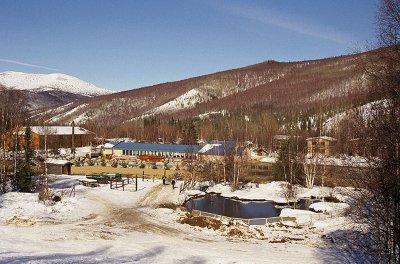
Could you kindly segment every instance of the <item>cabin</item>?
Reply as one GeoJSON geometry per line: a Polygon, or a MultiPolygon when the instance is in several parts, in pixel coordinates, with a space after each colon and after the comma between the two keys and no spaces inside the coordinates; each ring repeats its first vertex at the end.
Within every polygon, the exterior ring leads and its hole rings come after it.
{"type": "Polygon", "coordinates": [[[318,137],[314,137],[308,138],[306,139],[307,145],[307,151],[308,155],[312,155],[321,154],[327,156],[331,156],[335,154],[335,149],[337,141],[337,139],[331,137],[325,136],[320,136],[318,137]]]}
{"type": "Polygon", "coordinates": [[[62,174],[71,175],[71,168],[72,164],[71,162],[67,160],[49,159],[46,162],[47,169],[47,173],[50,174],[62,174]]]}
{"type": "Polygon", "coordinates": [[[137,157],[142,160],[151,161],[160,161],[166,158],[197,158],[200,146],[196,145],[167,144],[152,144],[142,143],[120,142],[111,142],[109,143],[115,146],[112,149],[112,155],[122,157],[137,157]]]}
{"type": "MultiPolygon", "coordinates": [[[[68,148],[76,147],[74,148],[81,147],[90,146],[95,135],[96,134],[88,130],[80,127],[64,126],[33,126],[29,128],[31,129],[32,149],[36,149],[36,150],[45,148],[45,139],[48,149],[68,148]]],[[[26,128],[21,128],[19,135],[20,142],[23,142],[26,128]]]]}
{"type": "Polygon", "coordinates": [[[265,148],[259,147],[253,150],[254,152],[254,154],[255,152],[257,156],[267,156],[269,154],[267,150],[265,148]]]}
{"type": "Polygon", "coordinates": [[[240,157],[249,160],[251,157],[251,153],[248,147],[239,146],[238,142],[232,141],[221,141],[213,140],[204,146],[198,151],[200,160],[219,160],[221,161],[225,159],[225,157],[232,156],[232,155],[236,158],[240,157]]]}

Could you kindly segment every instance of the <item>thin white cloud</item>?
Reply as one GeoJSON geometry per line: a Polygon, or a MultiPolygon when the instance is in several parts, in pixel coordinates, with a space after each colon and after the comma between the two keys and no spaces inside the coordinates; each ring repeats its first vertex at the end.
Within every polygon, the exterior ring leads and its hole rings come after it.
{"type": "Polygon", "coordinates": [[[324,25],[308,21],[305,18],[297,17],[291,14],[290,15],[276,10],[269,9],[243,4],[236,3],[232,4],[225,4],[221,1],[217,7],[214,3],[213,6],[238,17],[254,21],[266,25],[271,25],[295,32],[301,34],[310,36],[329,41],[347,45],[354,43],[356,40],[351,36],[324,25]]]}
{"type": "Polygon", "coordinates": [[[26,63],[18,61],[13,60],[5,59],[0,58],[0,62],[3,62],[13,64],[25,66],[36,68],[44,69],[54,71],[59,71],[59,69],[49,67],[38,65],[26,63]]]}

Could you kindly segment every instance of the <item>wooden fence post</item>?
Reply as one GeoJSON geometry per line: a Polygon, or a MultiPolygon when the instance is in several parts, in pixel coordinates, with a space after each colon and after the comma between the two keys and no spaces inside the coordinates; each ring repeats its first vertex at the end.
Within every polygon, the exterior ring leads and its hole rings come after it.
{"type": "Polygon", "coordinates": [[[136,187],[136,191],[138,191],[138,178],[136,174],[136,179],[135,183],[136,187]]]}

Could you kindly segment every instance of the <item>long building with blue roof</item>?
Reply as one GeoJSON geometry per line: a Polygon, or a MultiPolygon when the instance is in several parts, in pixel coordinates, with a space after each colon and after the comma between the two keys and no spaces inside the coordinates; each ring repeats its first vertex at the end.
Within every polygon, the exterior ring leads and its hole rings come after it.
{"type": "Polygon", "coordinates": [[[113,150],[113,154],[116,156],[144,156],[142,155],[151,156],[161,156],[167,158],[178,158],[197,157],[200,146],[196,145],[167,144],[158,144],[136,143],[124,142],[120,142],[114,145],[113,150]]]}

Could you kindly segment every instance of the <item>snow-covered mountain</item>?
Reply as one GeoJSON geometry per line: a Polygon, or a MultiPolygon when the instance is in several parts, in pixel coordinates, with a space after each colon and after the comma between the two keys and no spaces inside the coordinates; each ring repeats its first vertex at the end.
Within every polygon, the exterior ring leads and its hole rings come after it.
{"type": "Polygon", "coordinates": [[[28,95],[31,107],[33,109],[67,103],[80,99],[103,95],[111,94],[112,91],[101,88],[72,76],[59,73],[47,74],[35,74],[19,72],[8,71],[0,73],[0,85],[13,89],[21,90],[27,93],[28,95]]]}

